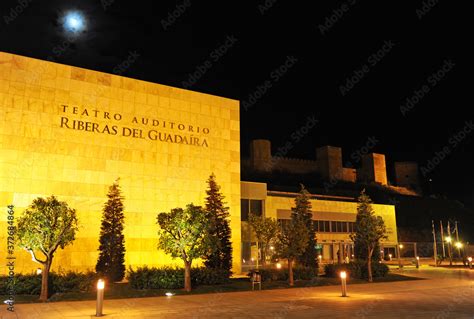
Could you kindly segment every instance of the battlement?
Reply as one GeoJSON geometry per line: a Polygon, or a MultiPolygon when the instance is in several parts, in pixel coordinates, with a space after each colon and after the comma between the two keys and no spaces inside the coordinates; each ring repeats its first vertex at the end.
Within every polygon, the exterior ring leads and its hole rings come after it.
{"type": "MultiPolygon", "coordinates": [[[[261,139],[250,142],[250,157],[249,161],[243,160],[244,164],[257,171],[263,171],[267,172],[276,171],[285,171],[298,174],[313,173],[319,173],[323,179],[330,181],[338,181],[372,183],[387,186],[388,182],[385,155],[376,153],[361,154],[361,167],[357,168],[347,167],[343,167],[342,154],[342,148],[328,145],[316,148],[316,157],[314,160],[308,159],[290,158],[285,156],[273,155],[271,151],[271,142],[268,140],[261,139]]],[[[417,192],[420,191],[417,164],[412,162],[395,163],[395,177],[398,188],[410,189],[417,192]]]]}

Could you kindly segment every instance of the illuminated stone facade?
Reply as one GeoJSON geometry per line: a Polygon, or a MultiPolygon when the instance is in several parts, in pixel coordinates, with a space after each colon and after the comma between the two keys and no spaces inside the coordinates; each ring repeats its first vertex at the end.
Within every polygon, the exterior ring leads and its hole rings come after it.
{"type": "MultiPolygon", "coordinates": [[[[214,172],[230,207],[235,272],[240,272],[240,130],[238,101],[79,68],[0,52],[0,206],[4,208],[0,218],[0,241],[6,245],[6,206],[13,203],[17,219],[35,197],[55,195],[77,210],[80,227],[76,241],[64,250],[57,250],[52,269],[77,270],[94,269],[98,255],[98,239],[102,208],[105,202],[108,187],[119,177],[125,199],[126,265],[134,267],[144,265],[154,266],[167,265],[180,262],[157,250],[157,213],[190,203],[203,204],[209,175],[214,172]]],[[[38,267],[27,253],[16,248],[16,272],[30,272],[38,267]]],[[[0,273],[6,274],[5,263],[1,263],[0,273]]],[[[1,248],[0,259],[5,260],[5,250],[1,248]]]]}
{"type": "MultiPolygon", "coordinates": [[[[311,199],[313,220],[317,231],[318,254],[320,254],[323,262],[335,262],[338,257],[337,252],[341,251],[341,258],[347,257],[351,258],[353,250],[353,243],[350,238],[350,234],[357,215],[357,198],[334,196],[312,195],[311,199]]],[[[273,218],[282,222],[291,218],[291,210],[295,205],[294,201],[297,194],[267,190],[266,183],[241,182],[241,207],[245,207],[245,203],[249,202],[249,212],[253,209],[260,210],[251,212],[273,218]],[[258,206],[256,202],[262,202],[258,206]]],[[[387,239],[381,241],[381,247],[394,250],[398,242],[395,209],[394,205],[373,204],[373,208],[377,216],[381,216],[385,222],[387,239]]],[[[242,225],[242,256],[244,268],[251,268],[255,266],[256,252],[255,238],[249,230],[247,222],[243,220],[242,225]]],[[[245,218],[247,213],[243,211],[241,215],[245,218]]]]}

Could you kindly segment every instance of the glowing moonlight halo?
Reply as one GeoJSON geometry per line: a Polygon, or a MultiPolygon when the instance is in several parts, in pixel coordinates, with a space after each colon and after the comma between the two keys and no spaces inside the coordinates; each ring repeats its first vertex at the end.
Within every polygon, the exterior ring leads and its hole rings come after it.
{"type": "Polygon", "coordinates": [[[86,21],[84,16],[81,12],[77,11],[70,11],[65,13],[62,20],[64,29],[67,33],[71,33],[76,35],[85,30],[86,28],[86,21]]]}

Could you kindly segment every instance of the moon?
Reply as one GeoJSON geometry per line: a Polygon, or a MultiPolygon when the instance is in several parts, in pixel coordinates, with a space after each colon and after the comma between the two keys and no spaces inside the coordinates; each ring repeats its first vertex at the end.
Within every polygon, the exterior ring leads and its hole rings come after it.
{"type": "Polygon", "coordinates": [[[77,35],[86,30],[87,25],[86,20],[84,16],[84,14],[79,11],[70,11],[65,13],[62,19],[62,24],[65,32],[73,35],[77,35]]]}

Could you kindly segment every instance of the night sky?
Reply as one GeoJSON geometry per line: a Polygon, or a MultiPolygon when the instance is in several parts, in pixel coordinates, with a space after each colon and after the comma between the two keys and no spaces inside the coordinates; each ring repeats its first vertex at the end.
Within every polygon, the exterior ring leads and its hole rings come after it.
{"type": "Polygon", "coordinates": [[[432,179],[433,191],[472,205],[474,172],[472,107],[467,78],[472,78],[460,56],[469,46],[467,19],[460,17],[465,10],[448,1],[411,1],[407,4],[350,0],[309,7],[290,1],[275,0],[242,2],[154,1],[85,0],[77,1],[2,0],[0,4],[0,50],[13,53],[125,76],[241,100],[241,132],[243,156],[248,156],[248,142],[256,137],[272,140],[273,153],[288,141],[295,147],[283,154],[288,157],[315,158],[315,147],[329,144],[342,147],[345,162],[371,138],[377,141],[372,151],[386,154],[389,177],[394,161],[417,161],[422,168],[445,153],[424,179],[432,179]],[[86,18],[87,30],[73,37],[64,32],[61,17],[70,10],[82,12],[86,18]],[[313,117],[319,122],[297,141],[294,137],[313,117]],[[131,62],[128,67],[123,67],[127,58],[131,62]],[[407,98],[415,102],[407,105],[407,98]]]}

